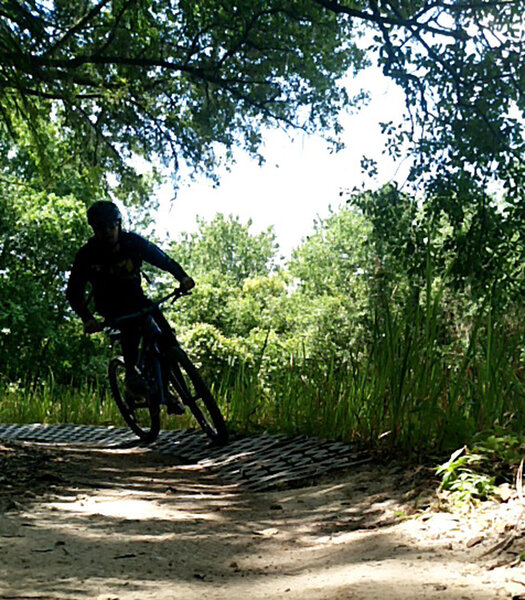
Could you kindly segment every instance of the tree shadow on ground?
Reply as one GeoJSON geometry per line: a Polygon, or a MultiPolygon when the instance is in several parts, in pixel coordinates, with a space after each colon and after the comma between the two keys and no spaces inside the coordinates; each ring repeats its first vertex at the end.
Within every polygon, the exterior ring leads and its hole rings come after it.
{"type": "Polygon", "coordinates": [[[366,598],[382,593],[389,598],[431,597],[435,592],[442,599],[493,597],[493,590],[486,593],[479,584],[439,580],[446,568],[453,573],[465,568],[465,561],[447,555],[446,544],[426,544],[395,529],[394,525],[414,502],[414,473],[392,465],[363,465],[310,487],[278,490],[268,493],[250,493],[235,485],[225,484],[215,474],[198,465],[174,463],[171,458],[140,448],[108,450],[11,444],[0,449],[0,461],[9,462],[8,484],[14,492],[12,508],[0,516],[0,545],[6,550],[0,573],[2,597],[83,597],[111,592],[118,597],[155,593],[157,598],[169,597],[176,588],[179,597],[279,597],[286,592],[286,598],[366,598]],[[367,596],[371,582],[375,585],[375,595],[367,596]]]}

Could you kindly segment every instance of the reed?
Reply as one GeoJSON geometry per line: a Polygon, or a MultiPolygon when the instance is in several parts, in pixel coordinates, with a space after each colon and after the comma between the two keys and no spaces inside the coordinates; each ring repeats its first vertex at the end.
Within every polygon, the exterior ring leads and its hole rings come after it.
{"type": "Polygon", "coordinates": [[[483,307],[474,323],[467,344],[440,344],[445,333],[440,322],[441,291],[421,306],[417,302],[404,312],[395,313],[386,299],[374,322],[373,335],[359,361],[354,357],[344,362],[337,358],[284,361],[279,376],[268,380],[262,373],[245,370],[232,377],[227,375],[228,385],[219,387],[218,394],[232,424],[238,429],[251,431],[263,429],[277,433],[313,435],[325,438],[360,442],[369,446],[389,446],[393,449],[412,452],[449,449],[465,443],[476,433],[504,423],[519,431],[525,429],[525,389],[519,354],[519,335],[506,332],[502,322],[495,319],[494,311],[483,307]]]}
{"type": "Polygon", "coordinates": [[[54,378],[51,374],[48,378],[35,385],[29,382],[12,382],[0,381],[0,393],[2,397],[0,404],[0,422],[21,424],[34,423],[52,424],[65,423],[100,425],[124,425],[124,422],[105,384],[97,382],[85,382],[80,385],[73,384],[65,385],[57,384],[54,378]]]}

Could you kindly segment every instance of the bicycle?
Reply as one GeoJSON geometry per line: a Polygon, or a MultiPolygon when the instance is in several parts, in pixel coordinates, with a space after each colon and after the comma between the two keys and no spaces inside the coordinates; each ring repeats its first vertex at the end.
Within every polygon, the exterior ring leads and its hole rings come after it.
{"type": "Polygon", "coordinates": [[[162,347],[161,331],[152,314],[159,306],[169,300],[175,301],[188,293],[178,288],[142,310],[110,320],[106,320],[104,324],[111,338],[115,341],[119,336],[119,325],[128,320],[136,320],[141,329],[141,338],[139,349],[138,371],[147,385],[149,393],[139,398],[132,398],[125,390],[125,366],[123,358],[115,357],[109,362],[108,375],[112,394],[124,419],[133,432],[144,442],[151,443],[157,438],[160,430],[160,416],[161,406],[167,405],[171,396],[179,398],[183,406],[188,408],[201,428],[215,445],[225,445],[228,440],[228,431],[223,417],[212,394],[197,369],[178,342],[168,347],[162,347]]]}

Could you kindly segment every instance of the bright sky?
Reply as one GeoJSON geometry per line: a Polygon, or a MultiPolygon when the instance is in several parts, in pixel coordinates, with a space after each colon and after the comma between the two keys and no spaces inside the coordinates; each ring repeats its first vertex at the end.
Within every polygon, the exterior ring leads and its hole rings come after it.
{"type": "Polygon", "coordinates": [[[185,185],[182,181],[176,199],[169,184],[161,189],[159,195],[161,206],[158,222],[160,231],[175,240],[182,232],[196,231],[196,216],[210,220],[217,212],[240,217],[242,222],[253,221],[251,232],[256,233],[273,224],[282,255],[287,256],[313,229],[314,219],[328,216],[330,206],[336,209],[341,203],[340,190],[361,187],[363,181],[367,188],[374,188],[394,179],[401,183],[406,177],[408,164],[395,163],[383,154],[384,141],[381,135],[379,122],[399,121],[403,111],[403,97],[399,89],[384,77],[377,68],[369,68],[351,83],[353,92],[362,87],[371,93],[371,102],[356,114],[343,117],[346,149],[336,154],[330,154],[324,141],[316,136],[299,136],[293,142],[284,131],[269,131],[264,135],[265,145],[262,152],[267,162],[262,166],[239,151],[236,164],[229,171],[218,172],[221,178],[220,187],[214,188],[212,182],[204,178],[185,185]],[[361,172],[360,162],[362,154],[379,162],[379,172],[376,180],[371,180],[361,172]]]}

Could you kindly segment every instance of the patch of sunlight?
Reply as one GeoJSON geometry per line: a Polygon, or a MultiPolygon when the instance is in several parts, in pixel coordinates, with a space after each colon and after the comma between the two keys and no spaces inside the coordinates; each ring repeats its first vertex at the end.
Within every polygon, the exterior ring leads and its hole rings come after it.
{"type": "Polygon", "coordinates": [[[211,513],[199,512],[177,509],[159,503],[155,501],[125,497],[110,497],[106,496],[100,497],[87,497],[75,502],[56,502],[49,505],[52,509],[59,511],[94,516],[99,515],[126,520],[145,520],[193,521],[197,520],[214,521],[218,520],[218,516],[211,513]]]}

